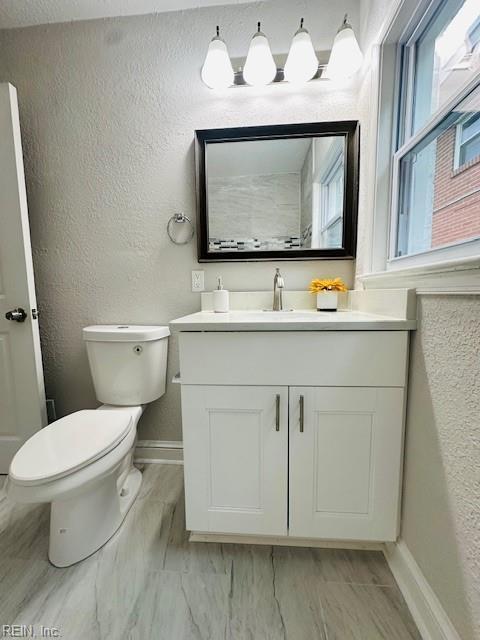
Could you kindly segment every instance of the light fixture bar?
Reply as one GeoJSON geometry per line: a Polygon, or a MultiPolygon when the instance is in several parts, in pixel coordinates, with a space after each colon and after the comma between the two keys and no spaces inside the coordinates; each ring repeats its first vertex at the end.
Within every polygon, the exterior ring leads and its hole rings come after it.
{"type": "Polygon", "coordinates": [[[363,56],[346,14],[336,34],[327,64],[319,63],[319,57],[325,59],[325,52],[315,52],[309,32],[304,26],[304,19],[300,18],[300,26],[294,34],[288,55],[274,58],[267,37],[261,30],[261,23],[257,22],[257,29],[252,37],[246,59],[230,60],[226,44],[220,35],[219,26],[216,27],[216,35],[212,38],[201,73],[203,82],[211,88],[218,89],[246,86],[263,86],[288,83],[299,85],[318,80],[334,80],[341,81],[351,77],[361,68],[363,56]]]}
{"type": "MultiPolygon", "coordinates": [[[[232,59],[232,63],[234,70],[234,81],[231,88],[251,86],[245,82],[243,77],[242,64],[245,59],[232,59]]],[[[272,82],[268,86],[283,84],[289,84],[284,77],[284,67],[278,65],[276,75],[272,82]]],[[[316,81],[327,81],[328,78],[322,77],[323,71],[327,68],[327,63],[322,63],[318,65],[318,70],[309,82],[316,81]]],[[[320,52],[316,52],[318,56],[320,52]]]]}

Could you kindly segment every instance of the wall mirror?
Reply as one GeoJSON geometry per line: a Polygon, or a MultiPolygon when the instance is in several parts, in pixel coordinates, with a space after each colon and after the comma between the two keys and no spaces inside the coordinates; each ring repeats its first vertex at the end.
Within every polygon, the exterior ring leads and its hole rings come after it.
{"type": "Polygon", "coordinates": [[[334,122],[205,130],[196,131],[197,202],[198,220],[198,260],[205,261],[351,258],[355,257],[356,237],[359,147],[359,127],[356,121],[334,122]]]}

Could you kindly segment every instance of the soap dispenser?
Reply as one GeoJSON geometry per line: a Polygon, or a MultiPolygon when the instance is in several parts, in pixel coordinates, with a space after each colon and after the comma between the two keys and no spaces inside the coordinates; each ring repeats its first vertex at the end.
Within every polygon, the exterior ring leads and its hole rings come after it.
{"type": "Polygon", "coordinates": [[[229,311],[229,294],[228,290],[224,289],[222,282],[222,278],[219,276],[217,279],[217,288],[213,292],[213,306],[214,312],[225,313],[229,311]]]}

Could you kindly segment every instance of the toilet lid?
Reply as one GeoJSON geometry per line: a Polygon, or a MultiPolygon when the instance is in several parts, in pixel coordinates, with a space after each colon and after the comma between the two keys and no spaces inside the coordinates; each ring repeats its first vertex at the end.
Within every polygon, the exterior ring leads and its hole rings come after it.
{"type": "Polygon", "coordinates": [[[59,478],[81,468],[105,455],[114,448],[123,440],[130,430],[132,419],[128,413],[111,411],[82,410],[60,419],[42,429],[25,442],[13,458],[9,473],[13,480],[22,484],[38,484],[59,478]]]}

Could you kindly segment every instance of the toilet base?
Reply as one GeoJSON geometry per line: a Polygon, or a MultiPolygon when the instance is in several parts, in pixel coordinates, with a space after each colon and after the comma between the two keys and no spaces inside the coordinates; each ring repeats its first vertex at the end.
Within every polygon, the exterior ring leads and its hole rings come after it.
{"type": "Polygon", "coordinates": [[[49,561],[56,567],[67,567],[88,557],[104,545],[120,527],[135,499],[141,486],[142,478],[141,472],[132,466],[121,485],[118,484],[119,476],[114,473],[100,479],[84,492],[66,500],[53,501],[51,507],[49,554],[49,561]]]}

